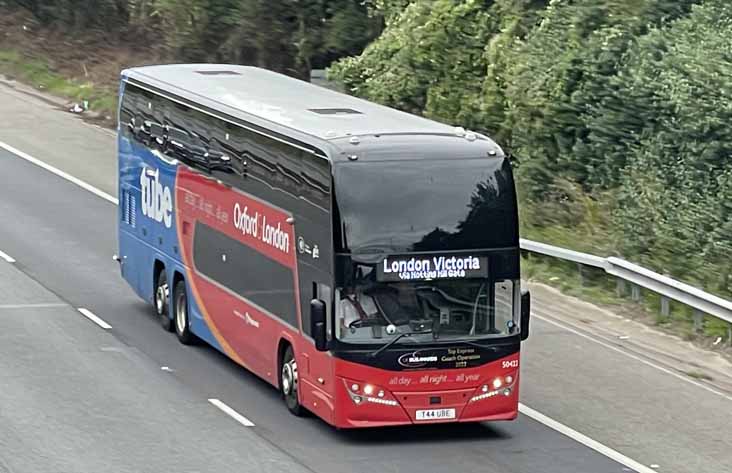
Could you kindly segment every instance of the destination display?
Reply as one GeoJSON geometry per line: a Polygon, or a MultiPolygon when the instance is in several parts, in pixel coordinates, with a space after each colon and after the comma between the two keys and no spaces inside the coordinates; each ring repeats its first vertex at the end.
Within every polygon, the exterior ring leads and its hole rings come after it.
{"type": "Polygon", "coordinates": [[[488,277],[488,258],[484,256],[462,255],[430,255],[426,256],[410,255],[408,256],[387,256],[377,267],[377,280],[383,282],[406,281],[421,281],[445,279],[484,278],[488,277]]]}

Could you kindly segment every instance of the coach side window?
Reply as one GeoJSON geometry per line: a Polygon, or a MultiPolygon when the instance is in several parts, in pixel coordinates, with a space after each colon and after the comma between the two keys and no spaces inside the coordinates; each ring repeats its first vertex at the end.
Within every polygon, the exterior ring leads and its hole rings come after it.
{"type": "Polygon", "coordinates": [[[221,119],[214,117],[207,117],[208,156],[210,172],[214,177],[231,186],[240,187],[240,179],[244,175],[245,169],[244,159],[240,155],[241,153],[236,149],[234,141],[229,131],[229,123],[221,119]]]}
{"type": "Polygon", "coordinates": [[[160,113],[163,99],[149,92],[128,83],[125,90],[120,111],[120,125],[124,136],[148,147],[154,148],[162,142],[164,135],[161,121],[162,117],[160,113]]]}
{"type": "Polygon", "coordinates": [[[316,205],[324,209],[329,209],[331,204],[330,189],[331,182],[330,165],[326,159],[317,157],[316,158],[303,156],[299,161],[297,170],[301,178],[301,185],[298,193],[316,205]]]}
{"type": "Polygon", "coordinates": [[[189,107],[172,101],[166,101],[163,113],[164,117],[163,124],[165,136],[165,142],[161,147],[162,152],[190,166],[203,170],[207,170],[206,146],[197,130],[195,115],[197,112],[189,107]]]}
{"type": "Polygon", "coordinates": [[[242,136],[243,130],[238,126],[229,122],[221,121],[214,131],[213,137],[220,151],[225,154],[230,160],[228,169],[225,171],[229,182],[236,187],[241,187],[242,179],[246,177],[251,156],[244,146],[244,141],[242,136]]]}

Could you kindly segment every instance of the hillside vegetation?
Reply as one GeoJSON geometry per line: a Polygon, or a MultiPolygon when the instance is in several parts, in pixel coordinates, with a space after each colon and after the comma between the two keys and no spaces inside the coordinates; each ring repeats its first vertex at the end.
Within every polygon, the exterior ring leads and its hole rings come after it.
{"type": "Polygon", "coordinates": [[[343,83],[354,94],[443,121],[463,125],[494,136],[515,158],[521,192],[523,236],[599,254],[615,254],[727,296],[732,294],[730,280],[732,224],[732,2],[725,0],[579,0],[411,1],[385,0],[376,3],[386,20],[385,32],[359,56],[342,59],[330,68],[330,77],[343,83]]]}
{"type": "MultiPolygon", "coordinates": [[[[21,48],[30,43],[42,53],[29,64],[17,51],[0,51],[0,65],[12,64],[21,76],[48,86],[48,69],[81,74],[81,85],[95,81],[111,92],[99,100],[112,107],[119,68],[149,62],[228,62],[258,65],[303,78],[313,69],[332,65],[328,75],[356,95],[445,122],[484,132],[496,139],[514,157],[519,185],[523,236],[602,255],[614,254],[728,297],[732,296],[732,165],[732,3],[728,0],[123,0],[0,0],[0,7],[27,12],[35,20],[28,30],[10,18],[1,29],[21,48]],[[107,65],[107,75],[96,73],[107,65]]],[[[81,87],[73,96],[90,95],[81,87]]]]}
{"type": "Polygon", "coordinates": [[[218,62],[252,64],[307,79],[312,68],[321,68],[340,57],[359,53],[368,42],[378,35],[382,24],[380,18],[370,16],[368,6],[358,0],[62,0],[0,0],[0,6],[21,7],[30,12],[42,27],[63,30],[68,38],[81,35],[110,44],[133,48],[139,51],[151,51],[150,56],[178,62],[218,62]]]}

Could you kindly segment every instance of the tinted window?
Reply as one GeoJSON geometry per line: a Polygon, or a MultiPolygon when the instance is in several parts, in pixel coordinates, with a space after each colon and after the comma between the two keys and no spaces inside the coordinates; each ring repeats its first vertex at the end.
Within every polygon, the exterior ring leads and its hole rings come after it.
{"type": "Polygon", "coordinates": [[[390,161],[372,162],[348,162],[337,165],[335,191],[340,223],[340,252],[385,253],[514,247],[518,245],[518,225],[515,192],[511,169],[506,159],[483,159],[390,161]]]}
{"type": "MultiPolygon", "coordinates": [[[[280,194],[278,198],[291,199],[303,199],[324,209],[328,208],[330,201],[330,175],[327,159],[314,156],[304,151],[276,140],[233,125],[227,125],[230,139],[227,145],[235,149],[235,155],[240,156],[245,165],[245,181],[249,181],[255,181],[254,185],[262,184],[269,188],[262,191],[280,194]]],[[[244,186],[252,184],[245,182],[244,186]]]]}
{"type": "Polygon", "coordinates": [[[194,263],[197,271],[244,298],[261,307],[277,317],[297,327],[294,284],[294,277],[291,270],[249,247],[206,225],[198,222],[195,229],[194,246],[194,263]]]}
{"type": "Polygon", "coordinates": [[[166,100],[156,95],[132,85],[126,84],[120,111],[120,123],[123,136],[152,148],[158,148],[164,139],[163,116],[166,100]]]}
{"type": "Polygon", "coordinates": [[[227,184],[261,196],[279,206],[295,211],[292,201],[301,199],[326,211],[330,205],[330,169],[327,159],[269,137],[152,93],[131,84],[126,84],[120,114],[120,121],[125,136],[220,179],[227,184]]]}

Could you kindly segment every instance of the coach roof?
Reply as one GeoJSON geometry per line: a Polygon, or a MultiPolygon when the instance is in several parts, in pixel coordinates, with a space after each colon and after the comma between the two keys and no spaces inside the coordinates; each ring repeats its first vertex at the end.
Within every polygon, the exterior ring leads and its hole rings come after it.
{"type": "Polygon", "coordinates": [[[384,134],[426,134],[455,135],[455,128],[450,126],[356,98],[261,68],[233,65],[197,64],[147,66],[123,71],[123,76],[169,92],[186,100],[203,105],[247,122],[254,117],[324,140],[330,140],[352,136],[384,134]]]}

